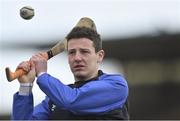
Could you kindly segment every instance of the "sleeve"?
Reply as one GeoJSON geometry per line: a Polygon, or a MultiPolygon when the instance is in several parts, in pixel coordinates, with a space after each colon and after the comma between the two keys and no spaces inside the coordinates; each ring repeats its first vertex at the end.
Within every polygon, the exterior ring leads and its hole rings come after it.
{"type": "Polygon", "coordinates": [[[11,119],[14,120],[28,120],[43,119],[45,119],[43,120],[48,119],[49,110],[48,105],[48,98],[47,98],[44,100],[38,105],[34,108],[33,105],[33,95],[32,93],[26,96],[22,95],[19,95],[18,92],[14,94],[13,99],[13,107],[11,119]]]}
{"type": "Polygon", "coordinates": [[[126,81],[123,77],[119,76],[113,77],[114,78],[109,78],[105,80],[93,81],[86,84],[80,88],[73,88],[73,89],[66,85],[65,85],[59,80],[53,77],[46,73],[45,73],[38,78],[37,82],[42,91],[59,107],[62,107],[75,113],[76,114],[84,114],[103,113],[123,106],[128,96],[128,89],[126,81]]]}

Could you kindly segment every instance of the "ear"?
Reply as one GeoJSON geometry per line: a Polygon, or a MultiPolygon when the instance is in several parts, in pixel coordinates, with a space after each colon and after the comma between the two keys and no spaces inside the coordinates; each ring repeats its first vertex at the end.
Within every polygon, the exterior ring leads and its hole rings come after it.
{"type": "Polygon", "coordinates": [[[97,60],[98,63],[102,62],[103,59],[105,54],[104,50],[101,50],[97,52],[98,59],[97,60]]]}

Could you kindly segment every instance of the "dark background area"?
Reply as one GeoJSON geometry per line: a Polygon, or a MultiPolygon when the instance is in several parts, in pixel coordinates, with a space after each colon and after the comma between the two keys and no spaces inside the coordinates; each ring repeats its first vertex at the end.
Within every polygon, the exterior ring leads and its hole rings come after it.
{"type": "MultiPolygon", "coordinates": [[[[169,70],[163,70],[164,76],[161,80],[153,80],[153,73],[149,72],[149,74],[145,77],[143,81],[137,84],[130,84],[133,82],[133,78],[130,78],[131,75],[128,75],[129,73],[125,71],[125,75],[129,83],[130,92],[129,93],[129,103],[130,105],[129,110],[131,119],[136,120],[179,120],[180,118],[180,79],[170,78],[174,75],[169,75],[165,73],[166,71],[180,75],[179,70],[177,73],[177,68],[180,68],[180,67],[171,67],[171,63],[175,61],[175,63],[179,63],[180,53],[180,33],[174,34],[169,34],[163,32],[156,36],[141,36],[134,38],[129,38],[120,40],[112,41],[108,41],[103,44],[106,54],[107,58],[115,58],[120,61],[118,62],[125,63],[124,66],[129,62],[136,62],[140,63],[154,61],[161,64],[161,63],[166,66],[165,62],[170,64],[167,65],[169,70]],[[156,83],[143,83],[150,80],[158,82],[156,83]]],[[[140,80],[141,76],[138,72],[138,67],[134,73],[140,80]]],[[[143,70],[149,70],[145,65],[143,70]]],[[[124,67],[127,69],[130,69],[128,67],[124,67]]]]}

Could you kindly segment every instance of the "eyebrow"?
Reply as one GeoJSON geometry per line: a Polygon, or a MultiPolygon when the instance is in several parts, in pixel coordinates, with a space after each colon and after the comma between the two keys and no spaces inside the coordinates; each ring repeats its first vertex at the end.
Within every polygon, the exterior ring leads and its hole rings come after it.
{"type": "MultiPolygon", "coordinates": [[[[80,50],[89,50],[91,49],[85,48],[80,48],[80,50]]],[[[75,49],[71,48],[73,49],[69,49],[68,51],[77,50],[75,49]]]]}

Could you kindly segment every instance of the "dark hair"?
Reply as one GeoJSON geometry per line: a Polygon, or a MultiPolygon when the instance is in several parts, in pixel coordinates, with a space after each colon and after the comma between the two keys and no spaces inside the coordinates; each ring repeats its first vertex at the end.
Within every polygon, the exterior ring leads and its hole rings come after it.
{"type": "Polygon", "coordinates": [[[76,27],[72,29],[70,33],[66,36],[67,42],[71,39],[76,38],[84,38],[82,37],[90,39],[93,43],[94,49],[95,47],[95,52],[97,52],[102,49],[102,42],[100,36],[97,32],[97,31],[94,30],[86,27],[76,27]]]}

